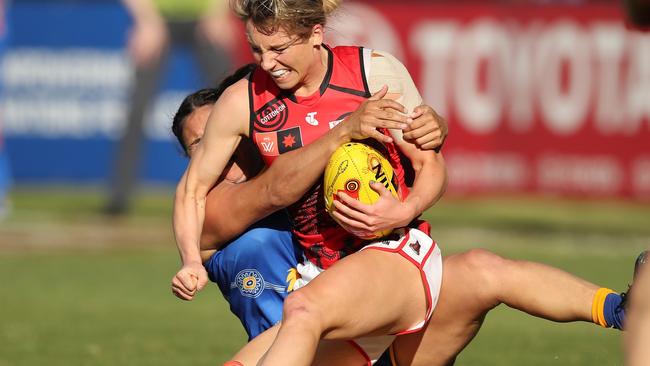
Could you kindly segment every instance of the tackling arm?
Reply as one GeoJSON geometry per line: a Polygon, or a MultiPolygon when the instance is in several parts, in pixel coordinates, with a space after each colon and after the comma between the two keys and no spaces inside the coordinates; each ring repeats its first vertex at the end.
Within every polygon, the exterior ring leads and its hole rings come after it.
{"type": "Polygon", "coordinates": [[[214,106],[207,123],[204,137],[194,154],[187,169],[178,185],[174,204],[173,223],[175,237],[183,265],[172,281],[175,295],[190,301],[197,290],[201,289],[207,282],[207,275],[201,261],[199,240],[204,221],[206,196],[210,188],[215,184],[240,140],[242,135],[247,134],[248,120],[247,90],[245,82],[239,82],[228,88],[214,106]],[[230,123],[218,123],[218,121],[227,121],[230,123]]]}

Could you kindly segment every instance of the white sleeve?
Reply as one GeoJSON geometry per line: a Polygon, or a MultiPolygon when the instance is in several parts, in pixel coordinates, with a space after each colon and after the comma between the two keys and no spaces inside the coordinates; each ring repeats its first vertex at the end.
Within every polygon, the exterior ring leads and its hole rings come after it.
{"type": "MultiPolygon", "coordinates": [[[[402,63],[389,53],[380,51],[372,50],[369,56],[364,52],[365,57],[364,64],[366,68],[366,78],[368,82],[369,91],[373,94],[380,90],[384,84],[388,86],[387,98],[394,99],[403,105],[408,112],[412,112],[414,108],[422,104],[422,99],[408,71],[402,63]]],[[[403,140],[402,130],[390,129],[392,137],[398,140],[403,140]]]]}
{"type": "Polygon", "coordinates": [[[389,53],[381,51],[373,50],[370,54],[369,62],[366,62],[367,68],[366,72],[369,90],[373,94],[381,89],[382,85],[388,85],[388,93],[393,95],[395,99],[406,107],[407,111],[412,112],[414,108],[422,104],[422,99],[408,71],[402,63],[389,53]]]}

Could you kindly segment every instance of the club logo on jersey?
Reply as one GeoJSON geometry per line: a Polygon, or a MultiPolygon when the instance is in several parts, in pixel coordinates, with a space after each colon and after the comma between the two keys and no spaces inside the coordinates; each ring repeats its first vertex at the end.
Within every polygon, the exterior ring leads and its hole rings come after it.
{"type": "Polygon", "coordinates": [[[261,154],[267,156],[278,156],[279,154],[277,132],[269,132],[265,133],[255,133],[255,141],[261,154]]]}
{"type": "Polygon", "coordinates": [[[415,253],[418,257],[420,255],[421,245],[418,241],[416,241],[414,242],[409,244],[409,246],[415,253]]]}
{"type": "Polygon", "coordinates": [[[318,126],[319,122],[316,118],[316,116],[317,112],[310,112],[306,114],[305,120],[309,125],[314,126],[318,126]]]}
{"type": "Polygon", "coordinates": [[[337,125],[342,122],[345,118],[351,114],[353,112],[348,112],[340,116],[334,121],[330,121],[329,124],[329,128],[332,129],[337,125]]]}
{"type": "Polygon", "coordinates": [[[303,146],[301,130],[299,126],[297,126],[292,128],[284,130],[277,131],[277,137],[278,149],[280,154],[288,152],[294,150],[303,146]]]}
{"type": "Polygon", "coordinates": [[[274,99],[274,100],[267,103],[255,112],[254,127],[256,131],[263,132],[267,132],[274,131],[284,126],[288,117],[288,110],[287,106],[283,100],[274,99]]]}
{"type": "Polygon", "coordinates": [[[242,296],[253,298],[257,298],[263,291],[265,287],[265,282],[260,272],[254,269],[246,269],[239,272],[236,276],[235,281],[236,285],[240,292],[242,296]]]}

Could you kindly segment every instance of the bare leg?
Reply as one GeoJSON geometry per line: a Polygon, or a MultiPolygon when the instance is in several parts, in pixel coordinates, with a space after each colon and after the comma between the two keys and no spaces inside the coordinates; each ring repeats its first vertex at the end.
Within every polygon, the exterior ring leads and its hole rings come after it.
{"type": "MultiPolygon", "coordinates": [[[[320,340],[312,366],[323,366],[340,365],[351,366],[366,365],[365,359],[349,342],[337,340],[320,340]]],[[[252,340],[239,352],[232,359],[246,366],[251,365],[256,365],[272,344],[276,336],[280,325],[276,325],[261,334],[252,340]]]]}
{"type": "Polygon", "coordinates": [[[504,259],[486,250],[477,249],[444,258],[442,285],[439,301],[433,314],[432,318],[424,332],[400,337],[394,343],[399,365],[452,365],[456,357],[477,333],[487,312],[501,303],[539,317],[559,322],[576,321],[591,321],[591,306],[594,295],[598,287],[559,269],[537,263],[504,259]]]}
{"type": "Polygon", "coordinates": [[[272,346],[261,362],[264,365],[310,365],[317,345],[320,339],[351,339],[367,335],[382,335],[399,332],[412,326],[424,317],[426,309],[425,293],[418,269],[398,254],[371,250],[365,250],[345,258],[317,277],[305,287],[291,294],[285,301],[282,325],[272,346]]]}

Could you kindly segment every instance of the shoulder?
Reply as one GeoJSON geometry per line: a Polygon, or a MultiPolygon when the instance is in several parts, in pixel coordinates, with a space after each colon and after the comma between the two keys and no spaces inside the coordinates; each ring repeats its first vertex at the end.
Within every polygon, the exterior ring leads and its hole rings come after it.
{"type": "Polygon", "coordinates": [[[249,82],[247,77],[236,82],[227,88],[219,98],[218,102],[223,103],[227,103],[233,105],[247,105],[249,96],[248,95],[248,86],[249,82]]]}
{"type": "Polygon", "coordinates": [[[213,105],[205,130],[204,141],[214,139],[219,140],[238,135],[247,135],[248,131],[249,112],[248,103],[247,80],[240,80],[226,88],[213,105]]]}
{"type": "Polygon", "coordinates": [[[234,120],[248,123],[247,122],[249,118],[249,104],[248,81],[247,79],[242,79],[225,89],[223,93],[214,105],[213,109],[213,113],[222,117],[227,117],[230,121],[234,120]]]}
{"type": "Polygon", "coordinates": [[[369,76],[378,75],[398,75],[406,71],[406,69],[402,62],[391,54],[385,51],[375,50],[370,50],[367,57],[369,60],[365,61],[369,63],[369,71],[368,69],[369,76]]]}

